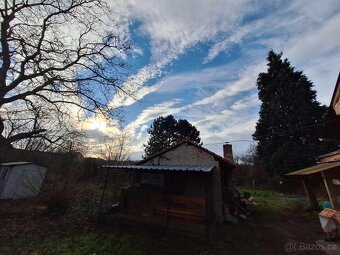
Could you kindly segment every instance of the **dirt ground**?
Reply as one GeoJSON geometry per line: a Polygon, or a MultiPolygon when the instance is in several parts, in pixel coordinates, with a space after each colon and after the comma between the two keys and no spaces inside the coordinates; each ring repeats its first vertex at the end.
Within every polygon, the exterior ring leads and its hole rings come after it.
{"type": "Polygon", "coordinates": [[[214,232],[210,237],[171,232],[166,233],[161,229],[148,229],[137,227],[126,227],[122,232],[134,233],[134,235],[144,237],[152,248],[148,249],[146,254],[190,254],[211,255],[242,254],[249,255],[266,254],[270,255],[277,254],[326,254],[316,245],[316,241],[325,237],[320,225],[318,218],[314,215],[295,215],[289,211],[282,212],[282,214],[268,215],[266,211],[259,210],[256,214],[247,220],[240,221],[235,224],[229,224],[217,227],[214,232]]]}
{"type": "Polygon", "coordinates": [[[132,223],[120,222],[110,225],[103,223],[99,224],[90,220],[86,220],[80,216],[68,215],[56,217],[47,216],[44,211],[44,207],[33,201],[15,200],[17,201],[0,201],[0,254],[112,254],[176,254],[216,255],[233,254],[245,254],[249,255],[264,254],[326,254],[316,245],[316,241],[325,237],[316,214],[303,212],[303,210],[294,210],[282,207],[271,208],[261,204],[256,207],[256,213],[250,218],[246,220],[240,220],[238,223],[216,227],[213,235],[209,237],[202,235],[171,231],[155,227],[132,223]],[[119,243],[113,247],[111,243],[119,243]],[[103,251],[101,247],[106,247],[103,251]]]}
{"type": "MultiPolygon", "coordinates": [[[[249,250],[250,254],[272,254],[275,250],[275,254],[285,254],[289,253],[294,254],[325,254],[317,247],[311,247],[316,245],[316,241],[325,237],[325,235],[322,230],[318,218],[314,215],[302,215],[304,216],[293,214],[292,212],[282,211],[282,214],[274,215],[267,215],[263,212],[259,215],[255,215],[254,218],[240,224],[242,230],[238,231],[245,232],[249,231],[250,238],[252,245],[250,245],[249,250]],[[251,253],[251,246],[253,246],[255,252],[251,253]]],[[[227,232],[226,227],[224,232],[227,232]]]]}

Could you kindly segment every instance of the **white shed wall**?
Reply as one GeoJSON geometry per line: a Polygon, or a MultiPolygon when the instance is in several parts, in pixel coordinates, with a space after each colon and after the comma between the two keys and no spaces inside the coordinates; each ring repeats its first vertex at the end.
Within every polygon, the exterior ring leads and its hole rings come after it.
{"type": "Polygon", "coordinates": [[[7,176],[4,188],[0,198],[3,199],[11,199],[36,196],[40,190],[44,180],[48,168],[32,164],[28,164],[26,165],[22,165],[12,166],[7,176]]]}

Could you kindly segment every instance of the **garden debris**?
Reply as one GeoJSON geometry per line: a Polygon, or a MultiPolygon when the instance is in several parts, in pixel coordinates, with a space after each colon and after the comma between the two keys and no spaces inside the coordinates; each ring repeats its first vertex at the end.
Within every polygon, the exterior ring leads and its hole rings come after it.
{"type": "Polygon", "coordinates": [[[322,228],[327,235],[326,241],[335,241],[339,240],[338,236],[336,223],[338,218],[337,213],[335,210],[329,208],[325,208],[319,215],[319,217],[322,228]],[[335,219],[336,217],[336,221],[335,219]]]}
{"type": "Polygon", "coordinates": [[[226,195],[227,201],[224,201],[224,215],[227,222],[237,222],[237,218],[239,218],[245,220],[249,218],[255,211],[255,206],[257,205],[253,200],[253,198],[249,192],[244,192],[243,196],[242,197],[240,193],[235,186],[232,186],[228,191],[226,195]]]}
{"type": "Polygon", "coordinates": [[[330,208],[326,208],[321,212],[320,212],[319,216],[325,217],[327,218],[331,218],[335,216],[336,215],[336,211],[330,208]]]}

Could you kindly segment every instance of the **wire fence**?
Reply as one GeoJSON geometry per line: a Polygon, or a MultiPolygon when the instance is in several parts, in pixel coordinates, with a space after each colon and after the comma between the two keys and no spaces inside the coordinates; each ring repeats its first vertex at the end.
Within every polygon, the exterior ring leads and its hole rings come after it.
{"type": "Polygon", "coordinates": [[[143,223],[156,225],[166,229],[176,229],[200,233],[204,233],[209,234],[214,220],[212,188],[211,178],[205,174],[189,173],[191,174],[169,172],[165,173],[146,173],[145,177],[142,173],[118,171],[106,167],[103,190],[99,207],[99,214],[108,217],[114,217],[118,216],[143,223]]]}

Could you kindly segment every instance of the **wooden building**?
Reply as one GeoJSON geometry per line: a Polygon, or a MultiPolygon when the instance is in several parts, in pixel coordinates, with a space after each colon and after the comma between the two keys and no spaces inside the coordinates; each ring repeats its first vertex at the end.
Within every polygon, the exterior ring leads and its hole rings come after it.
{"type": "Polygon", "coordinates": [[[215,224],[222,223],[224,219],[224,210],[223,201],[227,199],[225,198],[228,185],[231,181],[231,171],[235,166],[232,159],[232,149],[230,144],[224,145],[224,152],[225,158],[218,155],[190,141],[183,141],[161,152],[141,161],[137,165],[119,166],[103,166],[108,169],[125,170],[133,180],[130,186],[122,188],[120,202],[122,206],[124,214],[131,216],[135,219],[155,224],[169,228],[183,229],[198,232],[209,232],[215,224]]]}

